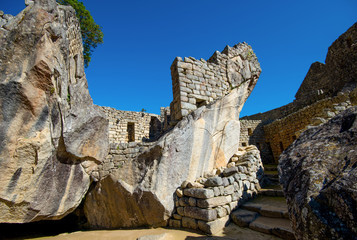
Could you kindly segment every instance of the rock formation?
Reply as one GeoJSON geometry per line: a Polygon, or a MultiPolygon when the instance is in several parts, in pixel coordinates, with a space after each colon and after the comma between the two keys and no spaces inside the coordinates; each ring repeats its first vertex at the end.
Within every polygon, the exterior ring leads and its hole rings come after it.
{"type": "Polygon", "coordinates": [[[0,165],[1,172],[0,181],[0,222],[22,223],[47,219],[58,219],[68,214],[78,206],[88,190],[91,181],[90,174],[108,153],[108,124],[103,115],[93,104],[87,88],[87,81],[84,73],[81,36],[78,21],[72,8],[58,5],[55,0],[27,1],[28,7],[15,17],[7,17],[6,23],[2,22],[0,29],[0,165]]]}
{"type": "Polygon", "coordinates": [[[293,224],[293,228],[297,239],[357,239],[357,230],[356,226],[357,216],[357,188],[356,184],[357,180],[357,154],[356,150],[357,142],[357,107],[353,107],[338,115],[325,124],[308,130],[301,134],[299,138],[282,153],[279,160],[279,165],[280,181],[283,187],[289,208],[289,214],[293,224]]]}
{"type": "MultiPolygon", "coordinates": [[[[244,64],[236,64],[234,69],[238,72],[244,70],[246,78],[239,78],[239,84],[231,87],[226,95],[207,105],[200,106],[181,120],[175,127],[160,138],[149,150],[142,153],[130,161],[126,161],[123,165],[115,169],[110,169],[111,174],[100,180],[86,198],[85,205],[85,214],[91,227],[106,228],[165,225],[171,215],[174,208],[174,195],[176,188],[180,186],[183,181],[193,181],[216,168],[227,165],[228,161],[238,149],[240,124],[238,120],[240,111],[256,82],[261,71],[256,57],[251,48],[245,43],[234,46],[234,51],[240,53],[240,56],[230,56],[224,53],[217,53],[213,55],[223,59],[231,57],[241,60],[244,64]],[[255,68],[249,68],[250,64],[255,68]]],[[[126,151],[135,154],[141,150],[133,148],[126,151]]],[[[189,67],[193,68],[192,63],[188,63],[189,67]]],[[[233,67],[228,72],[232,74],[233,67]]],[[[226,64],[221,65],[226,68],[226,64]]],[[[174,89],[178,86],[174,85],[174,89]]]]}

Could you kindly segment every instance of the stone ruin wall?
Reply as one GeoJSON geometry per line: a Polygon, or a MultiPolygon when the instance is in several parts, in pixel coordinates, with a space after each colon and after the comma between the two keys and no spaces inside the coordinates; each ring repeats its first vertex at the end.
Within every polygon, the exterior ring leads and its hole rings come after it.
{"type": "Polygon", "coordinates": [[[142,112],[125,111],[117,110],[113,108],[107,107],[99,107],[104,112],[106,116],[109,121],[109,143],[136,142],[140,142],[147,141],[155,137],[160,134],[161,130],[161,116],[154,114],[142,112]],[[132,126],[133,132],[131,139],[130,139],[130,126],[132,126]]]}
{"type": "Polygon", "coordinates": [[[245,147],[249,145],[253,145],[257,147],[260,152],[261,159],[262,159],[264,163],[268,163],[273,161],[272,153],[270,143],[266,141],[265,136],[264,129],[264,125],[262,120],[240,120],[240,125],[241,129],[240,134],[240,147],[245,147]]]}
{"type": "Polygon", "coordinates": [[[173,97],[173,101],[170,105],[171,113],[171,118],[174,123],[198,108],[224,96],[230,92],[234,88],[238,86],[242,83],[252,78],[257,80],[260,74],[260,66],[250,46],[244,42],[232,47],[227,46],[222,52],[216,51],[211,58],[207,61],[203,59],[199,60],[191,57],[183,59],[179,57],[176,58],[171,67],[173,97]]]}
{"type": "Polygon", "coordinates": [[[349,107],[357,105],[357,88],[352,92],[341,93],[337,96],[323,99],[292,114],[284,118],[275,121],[264,126],[265,138],[270,144],[275,162],[277,162],[279,156],[294,140],[298,138],[301,133],[310,127],[319,125],[324,123],[349,107]]]}
{"type": "Polygon", "coordinates": [[[263,177],[263,170],[259,152],[255,146],[240,147],[238,152],[232,157],[226,168],[222,168],[215,170],[207,176],[198,179],[193,183],[185,181],[176,191],[175,196],[175,210],[172,217],[169,222],[169,226],[177,228],[183,228],[198,229],[209,234],[214,234],[223,229],[229,220],[230,213],[236,209],[247,200],[255,196],[260,189],[260,181],[263,177]]]}
{"type": "Polygon", "coordinates": [[[341,92],[338,96],[325,98],[305,107],[299,108],[303,105],[298,105],[294,102],[276,109],[263,113],[256,114],[251,116],[244,117],[240,119],[241,125],[241,147],[245,144],[257,146],[260,151],[263,162],[268,163],[276,162],[283,150],[285,150],[308,126],[312,126],[323,123],[348,107],[356,105],[356,88],[353,92],[341,92]]]}
{"type": "Polygon", "coordinates": [[[154,142],[123,142],[119,143],[110,143],[110,148],[108,156],[103,160],[102,164],[99,165],[97,170],[91,174],[97,180],[102,179],[119,169],[126,171],[130,171],[130,169],[125,169],[129,166],[131,166],[131,162],[137,158],[141,154],[145,152],[152,146],[156,143],[154,142]]]}

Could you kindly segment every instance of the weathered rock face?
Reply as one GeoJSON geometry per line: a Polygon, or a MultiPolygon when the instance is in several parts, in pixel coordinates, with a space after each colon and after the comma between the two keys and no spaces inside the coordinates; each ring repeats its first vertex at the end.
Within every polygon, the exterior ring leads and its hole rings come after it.
{"type": "MultiPolygon", "coordinates": [[[[247,97],[247,92],[251,91],[252,85],[251,81],[257,81],[253,79],[242,83],[239,87],[233,89],[229,94],[213,103],[199,108],[180,121],[172,130],[161,137],[155,145],[132,161],[126,163],[119,168],[110,170],[111,174],[99,182],[86,198],[85,205],[85,213],[90,226],[100,228],[130,227],[148,225],[165,225],[174,208],[174,194],[176,189],[185,180],[192,181],[219,166],[226,166],[229,160],[238,149],[239,139],[239,112],[247,97]]],[[[132,149],[133,153],[140,152],[132,149]]]]}
{"type": "Polygon", "coordinates": [[[279,167],[280,181],[283,186],[289,208],[289,212],[293,225],[297,239],[357,239],[357,229],[356,225],[357,219],[357,167],[357,154],[356,150],[357,142],[357,107],[353,107],[338,115],[325,124],[305,131],[297,140],[284,151],[279,160],[279,167]]]}
{"type": "Polygon", "coordinates": [[[1,172],[0,181],[0,222],[21,223],[49,219],[59,219],[72,211],[78,206],[90,185],[90,174],[108,153],[108,124],[101,112],[94,107],[87,88],[87,82],[84,73],[81,38],[78,21],[72,8],[58,5],[55,0],[28,1],[28,7],[17,16],[9,19],[0,30],[0,165],[1,172]]]}
{"type": "Polygon", "coordinates": [[[357,86],[357,68],[356,64],[357,60],[357,22],[344,33],[329,47],[325,62],[325,64],[317,62],[313,63],[310,68],[309,71],[295,96],[297,101],[305,105],[315,102],[320,99],[333,96],[343,90],[350,90],[357,86]]]}

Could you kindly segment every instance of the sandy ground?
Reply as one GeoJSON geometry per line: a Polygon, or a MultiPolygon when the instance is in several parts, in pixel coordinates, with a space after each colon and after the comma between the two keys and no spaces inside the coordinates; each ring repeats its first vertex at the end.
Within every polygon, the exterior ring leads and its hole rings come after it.
{"type": "Polygon", "coordinates": [[[264,239],[274,240],[281,239],[276,237],[256,232],[246,228],[241,228],[232,223],[221,232],[214,237],[209,237],[199,232],[183,230],[169,229],[162,228],[150,229],[141,229],[119,230],[106,230],[88,231],[68,233],[61,234],[56,236],[36,238],[24,238],[27,239],[50,240],[87,240],[91,239],[100,240],[135,240],[139,237],[149,235],[156,235],[165,234],[165,240],[203,240],[207,239],[216,240],[232,239],[249,240],[266,240],[264,239]]]}

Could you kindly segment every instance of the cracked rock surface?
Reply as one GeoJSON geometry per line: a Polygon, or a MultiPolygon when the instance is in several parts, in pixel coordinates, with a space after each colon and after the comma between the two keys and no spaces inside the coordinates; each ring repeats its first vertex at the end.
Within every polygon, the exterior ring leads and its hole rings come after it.
{"type": "Polygon", "coordinates": [[[0,223],[23,223],[42,220],[59,219],[71,212],[77,207],[88,190],[91,180],[90,174],[108,153],[108,122],[102,114],[93,104],[89,94],[83,65],[82,44],[78,21],[72,8],[58,5],[55,0],[37,0],[28,5],[22,12],[8,21],[0,30],[0,201],[0,223]]]}
{"type": "Polygon", "coordinates": [[[352,107],[333,118],[328,122],[320,126],[307,130],[291,145],[281,154],[279,161],[279,167],[280,183],[283,184],[283,189],[288,202],[289,213],[293,228],[297,239],[357,239],[357,229],[356,225],[357,217],[357,212],[356,208],[357,202],[357,167],[357,107],[352,107]]]}

